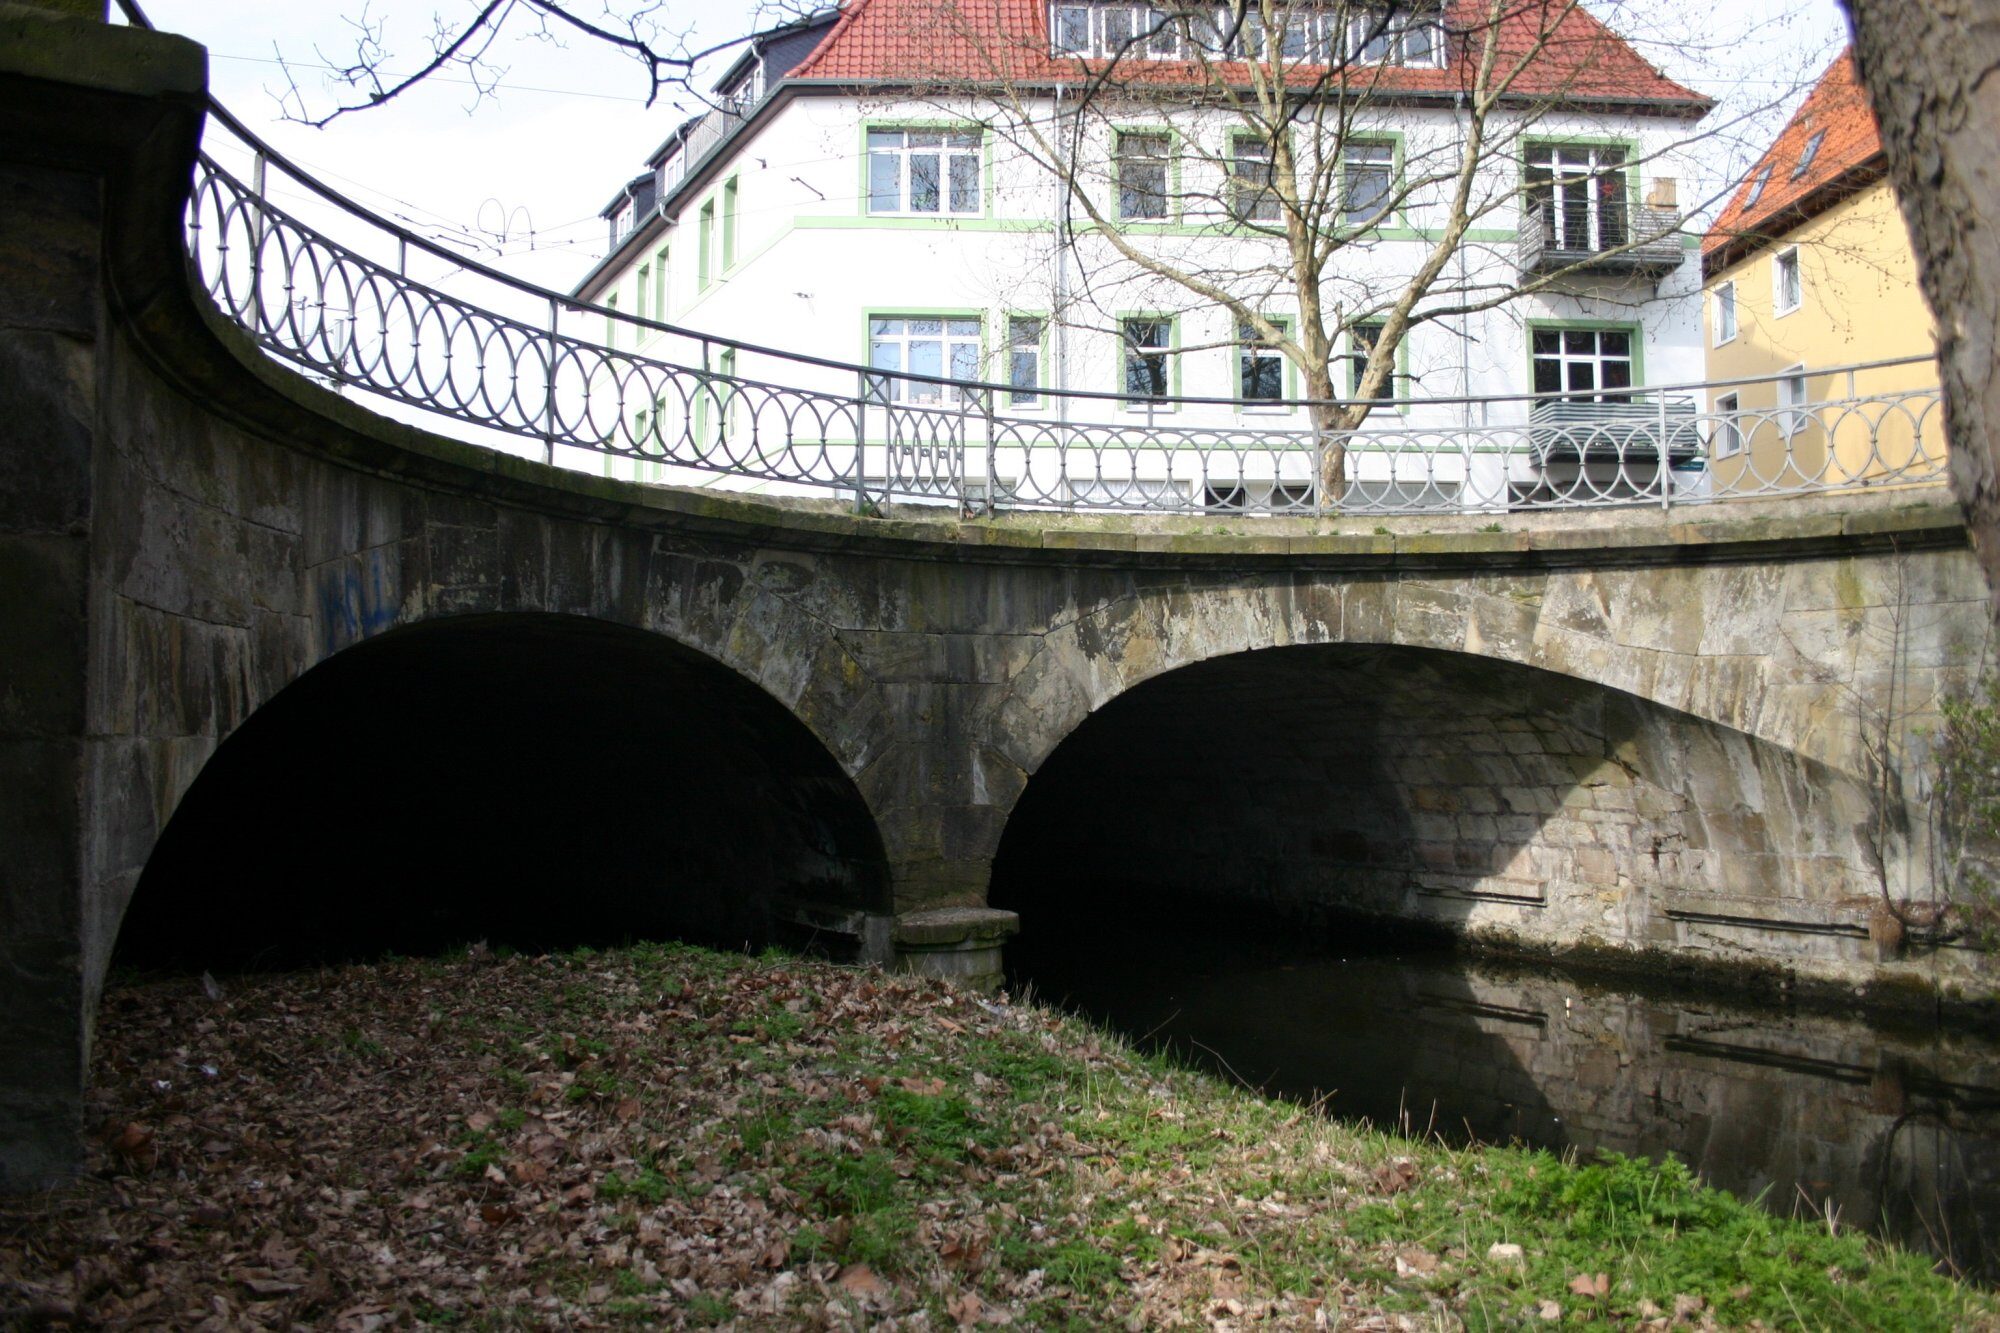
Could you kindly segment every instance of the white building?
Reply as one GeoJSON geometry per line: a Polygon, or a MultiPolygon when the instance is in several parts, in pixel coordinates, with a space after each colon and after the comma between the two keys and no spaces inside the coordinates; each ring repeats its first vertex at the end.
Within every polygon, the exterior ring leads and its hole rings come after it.
{"type": "MultiPolygon", "coordinates": [[[[1545,31],[1516,16],[1500,54],[1522,62],[1486,122],[1460,210],[1451,206],[1468,139],[1467,97],[1479,92],[1480,4],[1454,0],[1416,20],[1333,0],[1280,0],[1278,37],[1211,5],[1011,0],[850,0],[840,9],[760,36],[717,86],[718,110],[679,128],[607,209],[612,250],[574,290],[578,300],[754,347],[740,350],[619,324],[603,336],[620,349],[751,381],[814,386],[881,406],[857,431],[872,449],[849,462],[874,487],[938,464],[893,455],[925,430],[916,413],[1002,418],[963,433],[962,483],[1048,503],[1129,502],[1150,486],[1171,506],[1314,505],[1303,372],[1266,335],[1297,335],[1301,312],[1282,202],[1257,184],[1271,178],[1272,141],[1214,91],[1252,84],[1251,58],[1279,80],[1321,86],[1287,140],[1300,180],[1330,180],[1304,229],[1332,252],[1320,280],[1340,398],[1355,395],[1370,346],[1427,259],[1449,252],[1376,394],[1408,401],[1376,409],[1348,440],[1347,474],[1387,505],[1498,507],[1532,494],[1564,461],[1531,446],[1528,404],[1489,400],[1558,389],[1630,417],[1666,411],[1631,388],[1697,381],[1702,373],[1698,261],[1673,212],[1675,180],[1692,176],[1680,149],[1709,103],[1661,75],[1579,8],[1545,31]],[[754,346],[919,375],[1002,383],[991,395],[782,362],[754,346]],[[1268,322],[1262,333],[1211,295],[1152,273],[1134,252],[1222,287],[1268,322]],[[1080,95],[1117,53],[1123,91],[1080,95]],[[1071,162],[1078,194],[1048,164],[1052,152],[1071,162]],[[1133,448],[1170,435],[1179,453],[1133,448]]],[[[618,402],[645,477],[689,479],[668,464],[754,426],[769,458],[776,406],[751,390],[665,390],[648,378],[618,402]]]]}

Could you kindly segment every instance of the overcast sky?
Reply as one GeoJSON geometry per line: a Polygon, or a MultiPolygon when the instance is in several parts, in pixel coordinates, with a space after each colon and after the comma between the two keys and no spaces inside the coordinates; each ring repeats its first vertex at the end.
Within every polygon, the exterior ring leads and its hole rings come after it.
{"type": "MultiPolygon", "coordinates": [[[[313,108],[329,108],[341,92],[326,85],[325,61],[351,59],[359,0],[141,0],[157,27],[191,36],[210,48],[213,93],[274,145],[361,201],[426,234],[456,238],[484,259],[537,282],[567,290],[602,252],[605,235],[596,213],[677,123],[700,105],[684,91],[668,90],[654,107],[644,107],[646,82],[638,64],[589,39],[539,40],[524,27],[495,46],[492,61],[507,70],[497,93],[481,98],[458,74],[443,76],[381,108],[342,117],[323,130],[285,122],[280,108],[287,81],[276,59],[282,52],[313,108]]],[[[1668,74],[1722,101],[1711,120],[1718,171],[1737,169],[1767,141],[1797,96],[1847,38],[1836,0],[1589,0],[1590,5],[1668,74]]],[[[757,28],[765,0],[667,0],[663,43],[698,50],[757,28]]],[[[365,12],[382,27],[391,70],[413,69],[428,53],[432,16],[470,13],[472,0],[372,0],[365,12]]],[[[577,0],[578,13],[596,14],[605,0],[577,0]]],[[[698,81],[704,90],[722,66],[712,62],[698,81]]]]}

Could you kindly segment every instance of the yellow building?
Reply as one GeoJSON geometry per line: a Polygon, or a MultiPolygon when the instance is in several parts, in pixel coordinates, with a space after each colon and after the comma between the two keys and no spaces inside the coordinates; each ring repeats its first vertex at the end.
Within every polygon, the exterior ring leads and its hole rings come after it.
{"type": "Polygon", "coordinates": [[[1920,293],[1907,231],[1888,181],[1879,130],[1849,51],[1836,60],[1718,218],[1702,245],[1708,380],[1757,380],[1741,385],[1720,384],[1708,393],[1710,461],[1718,494],[1854,481],[1937,480],[1944,446],[1932,317],[1920,293]],[[1842,373],[1832,368],[1912,357],[1927,358],[1915,364],[1842,373]]]}

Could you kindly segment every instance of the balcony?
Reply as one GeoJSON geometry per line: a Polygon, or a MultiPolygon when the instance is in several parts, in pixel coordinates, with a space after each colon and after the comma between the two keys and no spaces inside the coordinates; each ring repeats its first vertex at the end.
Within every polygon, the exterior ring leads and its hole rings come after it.
{"type": "Polygon", "coordinates": [[[1677,210],[1641,207],[1630,210],[1630,225],[1590,227],[1587,218],[1573,218],[1565,230],[1569,236],[1581,238],[1597,232],[1608,242],[1595,248],[1570,248],[1569,242],[1558,243],[1541,209],[1525,209],[1518,238],[1518,269],[1524,279],[1571,269],[1583,275],[1637,276],[1657,281],[1678,268],[1686,255],[1677,210]],[[1614,233],[1625,237],[1620,243],[1609,243],[1614,233]]]}
{"type": "Polygon", "coordinates": [[[741,130],[764,100],[769,90],[759,90],[758,85],[761,81],[753,80],[750,86],[722,98],[687,134],[679,151],[663,165],[662,196],[671,196],[683,180],[712,153],[741,130]]]}
{"type": "Polygon", "coordinates": [[[1545,462],[1561,459],[1596,461],[1658,461],[1663,440],[1671,463],[1684,462],[1700,455],[1703,449],[1694,399],[1674,396],[1661,399],[1640,391],[1618,395],[1617,401],[1594,401],[1587,397],[1542,400],[1534,403],[1530,415],[1530,440],[1537,456],[1545,462]]]}

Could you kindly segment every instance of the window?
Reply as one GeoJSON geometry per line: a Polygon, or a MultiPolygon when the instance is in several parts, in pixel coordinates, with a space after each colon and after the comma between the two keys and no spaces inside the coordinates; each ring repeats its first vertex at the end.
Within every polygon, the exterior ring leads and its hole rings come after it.
{"type": "Polygon", "coordinates": [[[668,270],[669,248],[663,247],[656,253],[654,275],[655,285],[654,308],[654,318],[662,322],[666,321],[668,313],[668,270]]]}
{"type": "Polygon", "coordinates": [[[1778,398],[1780,409],[1780,429],[1788,439],[1802,431],[1807,423],[1807,378],[1801,365],[1789,369],[1778,382],[1778,398]]]}
{"type": "Polygon", "coordinates": [[[1386,211],[1393,190],[1395,149],[1392,143],[1356,141],[1343,145],[1343,197],[1342,212],[1344,224],[1353,227],[1365,227],[1379,220],[1386,211]]]}
{"type": "Polygon", "coordinates": [[[1163,133],[1120,132],[1117,136],[1115,150],[1119,216],[1124,219],[1159,220],[1168,217],[1168,181],[1170,150],[1170,137],[1163,133]]]}
{"type": "MultiPolygon", "coordinates": [[[[878,370],[967,381],[979,380],[981,323],[977,317],[918,317],[886,316],[870,319],[870,366],[878,370]]],[[[961,402],[964,394],[957,386],[883,377],[873,384],[877,401],[923,405],[961,402]]]]}
{"type": "Polygon", "coordinates": [[[1238,327],[1239,354],[1238,379],[1238,399],[1245,403],[1278,403],[1284,399],[1284,357],[1278,349],[1265,343],[1254,327],[1245,324],[1238,327]]]}
{"type": "Polygon", "coordinates": [[[1772,164],[1766,164],[1755,174],[1741,206],[1746,210],[1752,207],[1757,203],[1768,183],[1773,171],[1772,164]]]}
{"type": "Polygon", "coordinates": [[[1282,30],[1267,35],[1261,13],[1254,4],[1246,7],[1136,3],[1131,0],[1097,0],[1093,3],[1052,3],[1048,10],[1051,52],[1058,56],[1088,59],[1184,60],[1202,52],[1220,58],[1326,64],[1351,59],[1362,63],[1438,67],[1444,63],[1446,46],[1440,5],[1385,5],[1363,11],[1356,3],[1280,5],[1282,30]]]}
{"type": "Polygon", "coordinates": [[[698,215],[697,290],[705,290],[710,284],[712,277],[712,242],[715,220],[715,202],[711,199],[702,205],[698,215]]]}
{"type": "Polygon", "coordinates": [[[652,271],[650,265],[641,265],[638,271],[635,296],[635,312],[637,317],[642,320],[648,317],[648,298],[652,284],[652,271]]]}
{"type": "Polygon", "coordinates": [[[1040,405],[1041,359],[1045,322],[1039,317],[1010,316],[1008,320],[1007,379],[1010,389],[1008,400],[1011,406],[1032,407],[1040,405]]]}
{"type": "Polygon", "coordinates": [[[617,313],[619,302],[618,295],[614,293],[606,297],[605,305],[608,312],[606,322],[605,344],[606,348],[616,348],[618,323],[617,313]]]}
{"type": "Polygon", "coordinates": [[[736,352],[734,348],[724,348],[718,354],[716,375],[704,377],[694,403],[694,442],[700,447],[724,443],[732,429],[736,388],[732,381],[736,371],[736,352]]]}
{"type": "Polygon", "coordinates": [[[1735,392],[1718,396],[1715,401],[1716,422],[1711,437],[1711,445],[1714,458],[1725,458],[1740,453],[1743,447],[1743,438],[1740,420],[1740,397],[1735,392]]]}
{"type": "MultiPolygon", "coordinates": [[[[1346,59],[1362,64],[1395,65],[1435,67],[1442,64],[1444,49],[1442,29],[1437,12],[1415,13],[1399,12],[1397,8],[1370,9],[1357,14],[1350,6],[1339,6],[1337,12],[1347,15],[1342,52],[1346,59]]],[[[1338,16],[1328,16],[1333,25],[1342,21],[1338,16]]]]}
{"type": "MultiPolygon", "coordinates": [[[[1362,384],[1368,363],[1386,327],[1381,321],[1370,321],[1351,326],[1348,332],[1349,360],[1348,395],[1357,399],[1361,396],[1362,384]]],[[[1393,399],[1396,393],[1395,376],[1393,372],[1385,378],[1372,397],[1378,399],[1393,399]]]]}
{"type": "Polygon", "coordinates": [[[1565,393],[1590,402],[1630,402],[1630,394],[1603,390],[1628,390],[1633,384],[1634,333],[1624,329],[1538,329],[1531,330],[1534,393],[1565,393]]]}
{"type": "Polygon", "coordinates": [[[1531,216],[1538,216],[1548,250],[1595,253],[1625,245],[1629,239],[1627,177],[1623,147],[1588,145],[1534,145],[1527,152],[1526,178],[1531,216]]]}
{"type": "Polygon", "coordinates": [[[721,223],[722,230],[721,243],[722,267],[725,271],[735,266],[737,256],[738,202],[738,178],[732,177],[723,185],[721,223]]]}
{"type": "Polygon", "coordinates": [[[979,132],[911,129],[872,129],[867,132],[870,214],[971,215],[981,212],[981,136],[979,132]]]}
{"type": "Polygon", "coordinates": [[[1167,397],[1169,393],[1168,358],[1172,340],[1172,320],[1166,318],[1140,317],[1124,319],[1121,324],[1124,352],[1124,372],[1125,392],[1131,399],[1155,399],[1167,397]]]}
{"type": "Polygon", "coordinates": [[[1178,24],[1156,3],[1055,4],[1051,8],[1051,43],[1054,54],[1076,57],[1108,59],[1181,59],[1182,24],[1209,16],[1186,14],[1178,24]]]}
{"type": "Polygon", "coordinates": [[[1811,168],[1826,136],[1826,130],[1818,130],[1808,139],[1791,174],[1791,179],[1801,179],[1811,168]]]}
{"type": "Polygon", "coordinates": [[[1051,26],[1052,43],[1056,54],[1087,55],[1093,53],[1092,32],[1092,7],[1088,5],[1059,5],[1054,8],[1051,26]]]}
{"type": "Polygon", "coordinates": [[[1273,177],[1272,149],[1270,142],[1254,135],[1237,135],[1232,137],[1229,165],[1232,215],[1240,221],[1273,222],[1279,218],[1279,197],[1272,187],[1273,177]]]}
{"type": "Polygon", "coordinates": [[[1719,285],[1714,291],[1714,341],[1718,346],[1735,340],[1738,330],[1735,282],[1731,281],[1719,285]]]}
{"type": "Polygon", "coordinates": [[[737,372],[737,352],[735,348],[723,348],[718,355],[718,369],[725,382],[721,390],[718,435],[725,440],[734,427],[734,408],[738,390],[733,382],[737,372]]]}
{"type": "Polygon", "coordinates": [[[612,215],[610,238],[614,249],[633,228],[634,218],[634,210],[631,201],[627,199],[619,205],[612,215]]]}
{"type": "Polygon", "coordinates": [[[1783,315],[1798,310],[1802,304],[1802,281],[1799,250],[1794,247],[1775,254],[1773,261],[1774,307],[1776,314],[1783,315]]]}
{"type": "MultiPolygon", "coordinates": [[[[1286,64],[1325,63],[1324,57],[1318,54],[1321,48],[1319,16],[1306,12],[1285,13],[1282,4],[1278,11],[1279,26],[1274,30],[1267,30],[1263,17],[1253,2],[1245,14],[1228,52],[1231,58],[1263,62],[1278,61],[1286,64]]],[[[1226,26],[1229,20],[1225,12],[1222,22],[1226,26]]]]}

